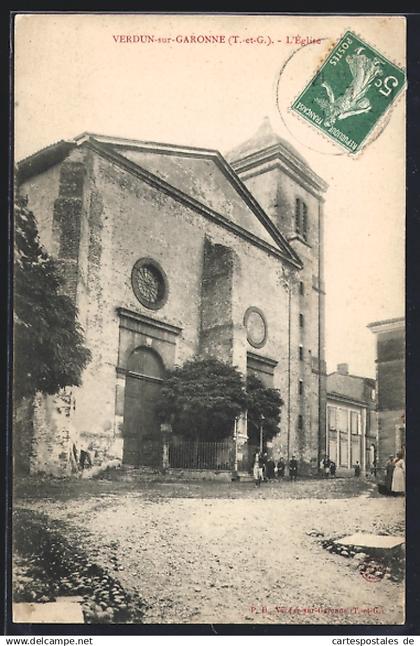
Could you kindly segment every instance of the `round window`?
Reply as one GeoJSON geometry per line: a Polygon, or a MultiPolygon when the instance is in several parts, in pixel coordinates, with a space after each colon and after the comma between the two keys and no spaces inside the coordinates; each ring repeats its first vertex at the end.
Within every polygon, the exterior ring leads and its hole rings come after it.
{"type": "Polygon", "coordinates": [[[133,290],[137,298],[141,304],[150,309],[157,309],[163,306],[166,300],[168,291],[167,286],[167,281],[165,273],[157,262],[149,258],[142,258],[137,261],[133,268],[131,278],[133,290]]]}
{"type": "Polygon", "coordinates": [[[247,339],[250,344],[255,347],[258,348],[262,347],[265,343],[267,338],[267,326],[265,318],[261,310],[255,307],[251,307],[245,312],[244,323],[247,333],[247,339]]]}

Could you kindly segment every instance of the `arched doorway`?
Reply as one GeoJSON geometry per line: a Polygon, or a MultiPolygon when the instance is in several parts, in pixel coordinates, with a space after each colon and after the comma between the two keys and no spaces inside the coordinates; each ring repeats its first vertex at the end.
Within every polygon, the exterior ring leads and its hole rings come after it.
{"type": "Polygon", "coordinates": [[[160,392],[164,371],[164,366],[161,358],[157,352],[149,348],[142,346],[135,349],[128,358],[126,378],[124,406],[124,438],[123,463],[136,466],[142,465],[153,466],[160,466],[161,454],[160,426],[156,413],[156,402],[160,392]]]}

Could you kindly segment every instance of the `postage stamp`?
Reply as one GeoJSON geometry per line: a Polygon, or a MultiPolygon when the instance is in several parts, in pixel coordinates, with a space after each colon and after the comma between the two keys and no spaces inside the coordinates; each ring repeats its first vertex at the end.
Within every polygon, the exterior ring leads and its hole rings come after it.
{"type": "Polygon", "coordinates": [[[360,150],[382,117],[390,108],[404,87],[406,80],[406,72],[350,31],[347,31],[334,48],[318,71],[291,106],[291,110],[299,115],[347,151],[354,154],[360,150]]]}

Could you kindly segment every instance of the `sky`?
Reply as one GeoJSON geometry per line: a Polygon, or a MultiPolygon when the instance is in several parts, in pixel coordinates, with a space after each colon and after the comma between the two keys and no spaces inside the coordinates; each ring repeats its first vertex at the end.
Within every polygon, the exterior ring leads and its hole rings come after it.
{"type": "Polygon", "coordinates": [[[401,67],[405,62],[405,21],[402,17],[246,16],[37,14],[17,17],[15,35],[15,156],[17,160],[61,139],[69,139],[85,131],[149,141],[157,141],[216,149],[225,153],[251,136],[267,115],[276,131],[286,138],[328,184],[325,206],[326,354],[328,373],[334,370],[337,363],[349,362],[351,374],[375,376],[375,338],[366,326],[370,322],[404,315],[405,129],[405,98],[398,100],[378,130],[379,135],[354,159],[323,139],[314,127],[305,124],[286,110],[339,37],[349,28],[401,67]],[[189,43],[185,40],[202,35],[218,35],[218,43],[189,43]],[[154,37],[154,42],[124,42],[125,35],[154,37]],[[321,43],[302,46],[303,39],[321,39],[321,43]],[[163,42],[167,37],[182,41],[163,42]]]}

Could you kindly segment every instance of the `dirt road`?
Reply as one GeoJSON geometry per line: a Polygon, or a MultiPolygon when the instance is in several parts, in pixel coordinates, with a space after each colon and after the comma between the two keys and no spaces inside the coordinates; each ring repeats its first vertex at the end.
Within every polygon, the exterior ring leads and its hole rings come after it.
{"type": "Polygon", "coordinates": [[[125,589],[138,593],[146,602],[145,623],[330,623],[391,624],[403,622],[403,585],[386,579],[375,582],[366,581],[351,565],[351,560],[326,552],[309,532],[316,529],[327,537],[338,536],[357,531],[402,534],[404,503],[402,499],[371,497],[368,490],[356,496],[344,495],[342,484],[315,482],[296,483],[295,488],[274,485],[257,491],[245,482],[234,497],[211,497],[207,488],[205,498],[197,497],[201,484],[193,484],[193,495],[186,485],[164,483],[155,488],[118,490],[113,493],[110,487],[64,501],[58,498],[17,501],[21,505],[47,513],[52,518],[68,522],[81,544],[103,566],[110,567],[125,589]]]}

